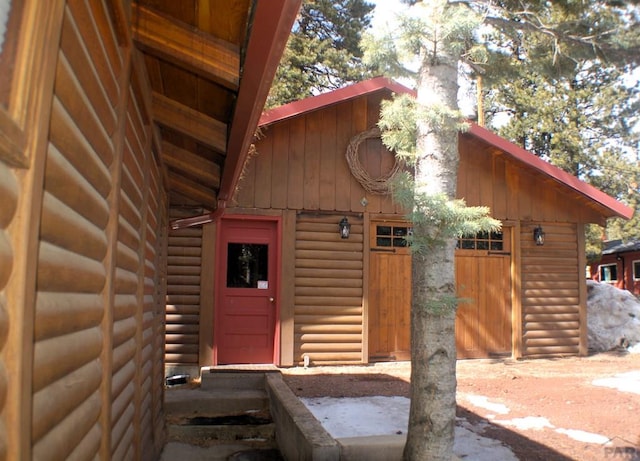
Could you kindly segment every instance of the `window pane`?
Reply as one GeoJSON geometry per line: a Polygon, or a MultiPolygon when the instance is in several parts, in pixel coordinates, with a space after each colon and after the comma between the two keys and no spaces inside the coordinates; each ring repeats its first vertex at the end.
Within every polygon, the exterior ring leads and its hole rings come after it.
{"type": "Polygon", "coordinates": [[[407,246],[407,242],[406,239],[402,238],[394,238],[393,241],[393,246],[396,247],[405,247],[407,246]]]}
{"type": "Polygon", "coordinates": [[[608,282],[612,282],[617,281],[617,265],[605,265],[600,267],[600,277],[601,281],[608,282]]]}
{"type": "Polygon", "coordinates": [[[640,261],[634,261],[633,264],[633,276],[635,280],[636,280],[640,279],[640,261]]]}
{"type": "Polygon", "coordinates": [[[389,226],[377,226],[377,235],[390,236],[391,234],[391,227],[389,226]]]}
{"type": "Polygon", "coordinates": [[[234,288],[257,288],[259,281],[268,281],[268,245],[264,244],[256,244],[228,243],[227,278],[227,287],[234,288]]]}
{"type": "Polygon", "coordinates": [[[390,237],[378,237],[376,240],[376,245],[380,247],[390,247],[392,246],[392,242],[390,237]]]}
{"type": "Polygon", "coordinates": [[[475,242],[472,240],[462,240],[461,244],[461,248],[464,249],[475,249],[475,242]]]}

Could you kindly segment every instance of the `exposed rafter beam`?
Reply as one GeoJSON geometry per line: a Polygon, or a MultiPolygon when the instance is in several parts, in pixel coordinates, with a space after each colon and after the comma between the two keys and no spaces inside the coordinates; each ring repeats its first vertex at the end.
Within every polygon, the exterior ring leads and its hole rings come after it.
{"type": "Polygon", "coordinates": [[[171,19],[152,9],[140,5],[134,2],[132,6],[133,12],[133,19],[134,39],[139,46],[149,53],[185,68],[205,78],[220,84],[235,91],[238,89],[240,77],[240,56],[239,49],[232,44],[211,36],[203,32],[171,19]]]}
{"type": "Polygon", "coordinates": [[[189,136],[214,149],[222,153],[226,153],[227,145],[227,125],[194,109],[193,109],[163,95],[153,92],[153,111],[156,122],[189,136]]]}
{"type": "Polygon", "coordinates": [[[215,191],[193,181],[183,178],[178,178],[174,175],[170,175],[169,184],[171,191],[184,196],[198,203],[211,210],[214,210],[217,206],[217,197],[215,191]]]}
{"type": "Polygon", "coordinates": [[[220,183],[220,167],[213,162],[207,160],[198,155],[174,145],[166,141],[162,141],[162,157],[165,164],[172,169],[177,170],[198,179],[201,182],[213,188],[218,188],[220,183]]]}

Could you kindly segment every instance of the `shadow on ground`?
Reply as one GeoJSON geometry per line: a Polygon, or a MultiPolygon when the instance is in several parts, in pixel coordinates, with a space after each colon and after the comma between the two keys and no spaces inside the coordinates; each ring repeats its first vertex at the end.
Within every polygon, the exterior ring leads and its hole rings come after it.
{"type": "MultiPolygon", "coordinates": [[[[312,398],[319,397],[350,398],[372,396],[400,396],[409,397],[410,391],[410,385],[407,381],[388,374],[378,373],[349,374],[345,373],[335,374],[324,374],[314,373],[309,375],[291,374],[284,374],[284,379],[287,384],[298,397],[312,398]]],[[[500,441],[511,449],[515,456],[522,461],[572,461],[572,459],[550,447],[528,438],[518,433],[493,423],[489,420],[459,405],[456,412],[458,418],[463,418],[475,427],[482,427],[478,435],[500,441]]]]}

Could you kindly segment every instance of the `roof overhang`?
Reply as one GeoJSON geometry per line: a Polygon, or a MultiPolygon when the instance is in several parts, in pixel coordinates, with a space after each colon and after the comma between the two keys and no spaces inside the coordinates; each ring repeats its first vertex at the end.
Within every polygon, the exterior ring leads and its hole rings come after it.
{"type": "MultiPolygon", "coordinates": [[[[555,166],[541,159],[530,152],[501,137],[485,128],[470,122],[470,129],[461,136],[474,138],[500,151],[505,155],[536,173],[550,178],[562,187],[568,188],[596,204],[605,218],[618,217],[629,219],[633,216],[634,210],[601,191],[555,166]]],[[[416,95],[415,91],[405,86],[387,78],[377,77],[333,91],[290,103],[270,110],[264,113],[260,119],[259,126],[263,127],[355,98],[379,91],[385,90],[391,93],[416,95]]]]}
{"type": "Polygon", "coordinates": [[[233,195],[279,62],[302,0],[235,0],[231,2],[212,0],[183,1],[169,0],[134,0],[131,4],[132,37],[136,48],[135,72],[140,83],[138,92],[144,100],[153,123],[154,149],[159,154],[169,192],[169,207],[183,210],[187,216],[223,209],[225,202],[233,195]],[[150,85],[148,93],[144,85],[150,85]]]}
{"type": "Polygon", "coordinates": [[[461,135],[476,138],[491,146],[496,148],[513,159],[534,171],[550,178],[559,184],[570,189],[575,192],[600,205],[606,210],[605,217],[617,217],[629,219],[633,216],[634,210],[612,197],[576,177],[553,165],[543,160],[532,153],[501,137],[485,128],[471,122],[469,130],[461,135]]]}
{"type": "Polygon", "coordinates": [[[250,36],[236,105],[230,129],[226,160],[217,200],[225,202],[231,198],[236,187],[257,128],[274,76],[287,42],[292,27],[302,0],[262,0],[257,3],[250,36]]]}

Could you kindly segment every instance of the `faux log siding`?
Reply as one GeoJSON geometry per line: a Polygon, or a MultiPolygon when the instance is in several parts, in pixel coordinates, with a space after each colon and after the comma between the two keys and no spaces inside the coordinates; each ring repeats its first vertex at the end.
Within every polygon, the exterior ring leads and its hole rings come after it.
{"type": "Polygon", "coordinates": [[[326,216],[300,215],[297,222],[296,233],[295,272],[295,292],[294,361],[301,363],[306,355],[313,364],[340,363],[361,363],[363,356],[363,228],[361,219],[349,218],[352,225],[350,238],[346,240],[339,237],[337,224],[342,215],[326,216]]]}
{"type": "MultiPolygon", "coordinates": [[[[169,231],[168,247],[167,290],[165,362],[169,364],[196,365],[199,363],[199,333],[202,233],[202,226],[169,231]]],[[[185,216],[178,210],[171,210],[171,219],[175,219],[185,216]]]]}
{"type": "Polygon", "coordinates": [[[101,444],[100,416],[103,410],[100,392],[103,366],[101,356],[104,339],[101,324],[104,309],[102,293],[107,276],[103,261],[107,254],[107,242],[104,230],[109,219],[108,200],[111,189],[109,168],[113,160],[112,138],[115,128],[114,99],[108,98],[93,65],[97,56],[91,53],[97,50],[79,47],[78,43],[88,39],[93,43],[100,43],[99,34],[87,17],[92,14],[76,2],[70,2],[65,13],[57,71],[47,159],[41,224],[34,333],[33,408],[32,437],[34,459],[90,459],[96,457],[101,444]]]}
{"type": "MultiPolygon", "coordinates": [[[[352,137],[374,126],[378,119],[379,103],[385,93],[380,92],[367,97],[345,102],[267,127],[262,138],[256,143],[257,153],[248,163],[235,198],[238,206],[249,208],[364,212],[366,208],[360,203],[363,196],[368,200],[366,211],[373,213],[394,213],[399,211],[389,196],[368,194],[351,174],[345,157],[346,151],[352,137]]],[[[364,169],[373,177],[379,177],[393,167],[393,155],[385,149],[379,139],[370,139],[360,143],[359,158],[364,169]]]]}
{"type": "MultiPolygon", "coordinates": [[[[6,371],[8,368],[5,364],[5,346],[7,342],[9,327],[9,318],[4,291],[12,272],[14,261],[14,250],[5,229],[11,224],[15,216],[18,204],[19,188],[15,175],[4,163],[0,162],[0,201],[0,415],[6,415],[5,404],[7,397],[7,386],[10,381],[6,371]]],[[[5,429],[12,423],[3,416],[0,420],[0,460],[5,461],[7,457],[8,436],[5,429]]]]}
{"type": "Polygon", "coordinates": [[[537,356],[563,354],[578,354],[580,337],[580,295],[578,271],[585,268],[578,268],[578,247],[575,224],[541,223],[546,234],[544,246],[536,246],[532,238],[533,229],[538,223],[523,223],[521,229],[522,267],[523,356],[537,356]]]}
{"type": "Polygon", "coordinates": [[[135,453],[133,431],[126,431],[125,428],[134,427],[136,409],[135,392],[144,377],[137,377],[138,367],[132,369],[127,367],[127,363],[142,364],[142,359],[135,354],[140,354],[138,337],[143,327],[141,320],[142,314],[139,271],[143,263],[140,249],[144,247],[143,230],[144,191],[141,187],[144,183],[144,140],[139,139],[134,124],[137,118],[135,108],[130,106],[128,112],[121,180],[117,252],[116,258],[115,287],[116,293],[119,298],[127,301],[121,310],[114,312],[113,321],[114,336],[112,372],[119,382],[123,381],[131,384],[123,389],[112,387],[112,431],[111,450],[114,459],[126,459],[135,453]]]}
{"type": "MultiPolygon", "coordinates": [[[[97,459],[101,449],[111,449],[111,459],[154,459],[162,445],[162,347],[156,349],[151,341],[162,337],[164,316],[163,276],[166,236],[159,227],[166,226],[164,194],[160,186],[160,174],[150,149],[149,130],[137,105],[138,98],[130,94],[126,108],[125,136],[122,162],[115,163],[116,143],[124,142],[118,136],[118,105],[123,95],[118,83],[124,65],[105,3],[68,1],[64,16],[50,122],[50,137],[46,160],[37,271],[37,287],[34,326],[32,449],[33,459],[97,459]],[[117,219],[117,242],[112,249],[107,231],[117,219]],[[113,284],[106,284],[112,274],[105,265],[111,254],[116,262],[113,284]],[[118,203],[119,216],[110,216],[110,203],[118,203]],[[113,190],[115,176],[121,176],[121,189],[113,190]],[[111,401],[105,404],[106,393],[102,389],[111,390],[111,401]],[[113,298],[105,292],[109,285],[114,289],[113,298]],[[106,354],[105,344],[113,348],[106,354]]],[[[4,202],[4,188],[10,198],[11,184],[0,167],[2,200],[0,216],[11,216],[11,201],[4,202]]],[[[4,222],[0,222],[0,267],[7,268],[1,232],[4,222]]],[[[5,282],[0,268],[0,294],[5,282]]]]}
{"type": "Polygon", "coordinates": [[[145,258],[145,318],[149,323],[149,327],[145,329],[144,339],[145,349],[148,355],[148,361],[151,371],[146,377],[150,382],[149,402],[145,407],[149,413],[150,424],[144,428],[142,453],[146,459],[154,459],[153,454],[160,452],[165,439],[164,429],[165,425],[163,408],[164,398],[164,360],[165,310],[166,251],[168,222],[166,218],[166,203],[163,198],[161,187],[161,174],[156,165],[152,163],[152,173],[150,177],[150,193],[148,199],[148,205],[145,258]]]}

